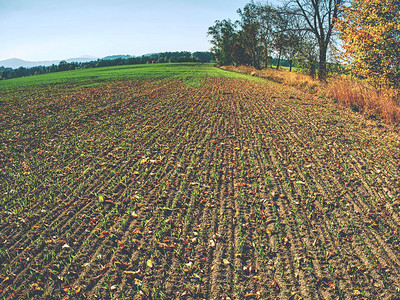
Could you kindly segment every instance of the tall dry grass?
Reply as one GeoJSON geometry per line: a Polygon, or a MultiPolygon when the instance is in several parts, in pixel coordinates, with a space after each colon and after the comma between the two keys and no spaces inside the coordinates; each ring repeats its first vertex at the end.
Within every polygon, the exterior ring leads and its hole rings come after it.
{"type": "Polygon", "coordinates": [[[340,79],[332,79],[326,84],[325,91],[327,95],[336,101],[356,111],[361,112],[370,118],[381,119],[391,124],[400,123],[400,108],[395,91],[388,89],[383,89],[379,90],[365,83],[349,79],[340,79]]]}
{"type": "Polygon", "coordinates": [[[388,89],[377,89],[365,82],[355,80],[338,76],[329,78],[326,83],[319,82],[307,75],[293,71],[289,72],[288,70],[282,69],[278,70],[274,69],[266,69],[258,70],[252,67],[246,66],[232,67],[234,66],[226,66],[222,69],[243,73],[263,78],[276,82],[296,87],[302,90],[331,98],[336,102],[350,108],[354,111],[362,113],[368,118],[375,119],[380,119],[390,124],[400,124],[400,101],[398,92],[388,89]]]}

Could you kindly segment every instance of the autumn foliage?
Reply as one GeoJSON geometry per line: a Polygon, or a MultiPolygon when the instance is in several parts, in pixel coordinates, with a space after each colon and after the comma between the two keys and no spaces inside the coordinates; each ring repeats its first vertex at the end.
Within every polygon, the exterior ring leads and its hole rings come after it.
{"type": "Polygon", "coordinates": [[[400,77],[400,3],[396,0],[353,0],[350,7],[344,7],[344,12],[343,19],[337,21],[337,27],[340,37],[343,42],[343,46],[344,52],[342,57],[353,74],[365,78],[378,87],[398,88],[400,77]]]}

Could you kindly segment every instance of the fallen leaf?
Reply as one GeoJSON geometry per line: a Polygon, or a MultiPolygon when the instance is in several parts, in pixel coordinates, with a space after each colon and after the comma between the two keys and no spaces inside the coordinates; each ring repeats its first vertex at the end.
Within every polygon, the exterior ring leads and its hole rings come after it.
{"type": "Polygon", "coordinates": [[[128,279],[132,279],[142,277],[141,271],[140,269],[136,271],[125,271],[122,273],[126,275],[128,279]]]}
{"type": "Polygon", "coordinates": [[[142,235],[143,233],[139,230],[141,229],[136,228],[133,232],[133,234],[142,235]]]}
{"type": "Polygon", "coordinates": [[[109,203],[117,206],[119,204],[111,200],[106,200],[105,203],[109,203]]]}
{"type": "Polygon", "coordinates": [[[31,287],[36,291],[42,291],[43,290],[39,284],[37,283],[33,283],[31,287]]]}
{"type": "Polygon", "coordinates": [[[277,221],[274,219],[269,219],[266,221],[266,225],[268,225],[272,223],[275,223],[277,221]]]}
{"type": "Polygon", "coordinates": [[[154,263],[153,262],[151,259],[148,259],[147,262],[147,266],[151,268],[152,268],[154,263]]]}
{"type": "Polygon", "coordinates": [[[209,242],[209,246],[211,247],[215,247],[215,241],[211,239],[209,242]]]}
{"type": "Polygon", "coordinates": [[[125,244],[123,242],[119,242],[119,249],[121,249],[121,250],[125,248],[125,244]]]}
{"type": "Polygon", "coordinates": [[[335,283],[333,281],[329,281],[328,283],[329,289],[331,289],[335,288],[335,283]]]}

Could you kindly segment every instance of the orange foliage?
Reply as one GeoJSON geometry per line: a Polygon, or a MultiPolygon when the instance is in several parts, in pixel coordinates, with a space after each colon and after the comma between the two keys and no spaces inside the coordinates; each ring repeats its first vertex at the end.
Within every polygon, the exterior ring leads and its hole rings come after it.
{"type": "Polygon", "coordinates": [[[376,87],[383,87],[400,88],[400,81],[400,5],[398,0],[353,0],[350,7],[343,7],[344,11],[343,18],[336,23],[339,36],[343,42],[344,53],[342,54],[342,58],[352,73],[366,79],[375,84],[376,87]]]}

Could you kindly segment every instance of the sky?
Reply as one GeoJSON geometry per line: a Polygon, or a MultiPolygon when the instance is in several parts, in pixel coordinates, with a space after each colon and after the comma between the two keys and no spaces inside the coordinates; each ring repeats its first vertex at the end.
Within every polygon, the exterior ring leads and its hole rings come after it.
{"type": "MultiPolygon", "coordinates": [[[[109,55],[124,54],[139,56],[143,54],[170,51],[209,51],[210,47],[209,38],[206,34],[208,27],[213,25],[215,21],[229,18],[233,21],[238,19],[237,9],[244,7],[250,0],[99,0],[0,0],[0,60],[12,58],[18,58],[30,61],[56,60],[80,57],[86,55],[102,58],[109,55]]],[[[276,4],[279,0],[271,1],[276,4]]]]}

